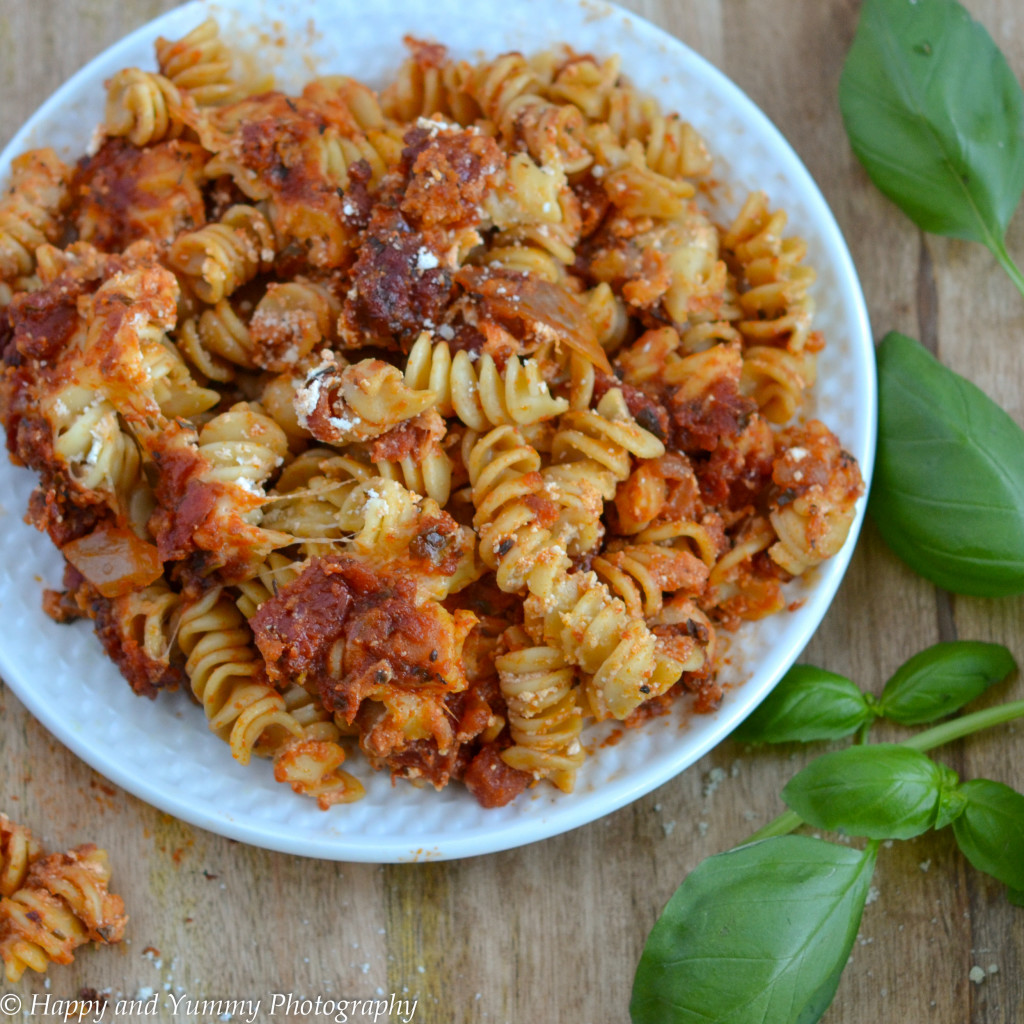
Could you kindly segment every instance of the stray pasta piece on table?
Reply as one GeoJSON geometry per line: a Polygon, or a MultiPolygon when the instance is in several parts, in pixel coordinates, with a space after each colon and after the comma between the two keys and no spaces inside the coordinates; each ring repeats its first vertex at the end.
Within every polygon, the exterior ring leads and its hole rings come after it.
{"type": "Polygon", "coordinates": [[[86,843],[64,853],[45,855],[29,830],[0,814],[0,956],[7,982],[18,982],[26,969],[44,973],[50,963],[67,964],[74,960],[73,951],[88,942],[109,944],[121,941],[127,921],[123,900],[106,889],[111,876],[106,851],[86,843]]]}

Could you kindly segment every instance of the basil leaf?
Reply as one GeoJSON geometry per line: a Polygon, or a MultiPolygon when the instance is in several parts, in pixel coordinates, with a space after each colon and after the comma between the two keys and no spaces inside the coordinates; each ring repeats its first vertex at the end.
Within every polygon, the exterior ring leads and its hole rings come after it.
{"type": "Polygon", "coordinates": [[[853,44],[843,69],[839,89],[840,109],[853,150],[876,186],[925,231],[981,242],[998,255],[1005,255],[1004,234],[1024,188],[1024,94],[1004,57],[983,26],[974,21],[957,0],[866,0],[853,44]]]}
{"type": "Polygon", "coordinates": [[[1016,891],[1024,890],[1024,796],[1007,785],[989,780],[978,779],[965,782],[960,789],[968,799],[963,812],[953,823],[954,834],[961,850],[974,867],[998,879],[1016,891]]]}
{"type": "Polygon", "coordinates": [[[948,591],[990,597],[1024,593],[1024,432],[1004,411],[975,386],[941,365],[916,341],[891,331],[878,347],[879,401],[878,451],[869,509],[887,544],[917,573],[948,591]]]}
{"type": "Polygon", "coordinates": [[[999,644],[973,641],[956,641],[936,644],[918,653],[903,664],[886,683],[877,708],[882,716],[904,725],[913,725],[931,722],[951,714],[981,694],[992,684],[1005,678],[1017,667],[1010,650],[999,644]]]}
{"type": "Polygon", "coordinates": [[[840,738],[851,734],[874,715],[859,688],[847,678],[813,666],[799,665],[792,667],[763,702],[732,734],[740,742],[759,743],[805,742],[840,738]]]}
{"type": "Polygon", "coordinates": [[[1014,890],[1008,890],[1007,897],[1010,903],[1015,906],[1024,907],[1024,890],[1014,890]]]}
{"type": "Polygon", "coordinates": [[[781,795],[789,807],[811,825],[874,839],[910,839],[934,827],[944,777],[939,766],[924,754],[895,744],[874,744],[869,746],[857,746],[826,754],[814,760],[785,786],[781,795]]]}
{"type": "Polygon", "coordinates": [[[706,859],[684,880],[652,929],[635,975],[630,1010],[632,1024],[815,1024],[831,1002],[855,939],[875,864],[876,848],[858,851],[802,836],[775,837],[706,859]]]}

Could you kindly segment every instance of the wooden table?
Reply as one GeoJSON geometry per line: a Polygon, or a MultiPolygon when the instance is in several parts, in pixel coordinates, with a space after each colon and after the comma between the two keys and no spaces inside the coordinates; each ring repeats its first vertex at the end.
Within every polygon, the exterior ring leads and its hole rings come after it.
{"type": "MultiPolygon", "coordinates": [[[[632,806],[566,835],[511,852],[455,862],[381,866],[319,862],[248,848],[167,817],[110,784],[56,742],[0,683],[0,808],[34,828],[53,850],[91,839],[108,848],[131,918],[127,941],[118,948],[83,952],[74,965],[16,985],[29,1007],[32,993],[68,999],[85,987],[132,995],[148,989],[191,998],[264,998],[278,991],[333,998],[391,994],[418,999],[416,1022],[625,1022],[633,972],[650,926],[676,886],[704,857],[731,847],[782,809],[777,793],[806,757],[799,748],[757,753],[727,741],[690,770],[632,806]]],[[[624,4],[674,33],[732,77],[784,132],[821,186],[846,235],[861,276],[876,337],[893,328],[917,337],[1024,423],[1024,300],[979,246],[924,236],[873,188],[850,152],[839,117],[835,88],[860,8],[854,0],[628,0],[624,4]]],[[[999,886],[970,869],[947,832],[885,849],[853,957],[827,1019],[832,1024],[884,1021],[986,1024],[1024,1020],[1024,911],[1010,908],[999,886]],[[980,984],[968,979],[973,965],[986,971],[980,984]]],[[[886,549],[868,522],[837,600],[803,658],[877,688],[904,658],[939,639],[970,638],[1004,642],[1024,660],[1024,601],[951,598],[912,574],[886,549]]],[[[0,142],[5,142],[44,97],[87,60],[133,28],[173,5],[173,0],[0,0],[0,142]]],[[[1021,730],[1005,727],[946,749],[941,756],[964,777],[984,776],[1024,788],[1021,730]]],[[[1024,76],[1024,7],[1016,0],[970,0],[968,7],[991,31],[1019,76],[1024,76]]],[[[1008,247],[1024,262],[1024,220],[1018,217],[1008,247]]],[[[1024,697],[1024,683],[1014,678],[997,698],[1024,697]]],[[[181,1012],[179,1024],[215,1018],[181,1012]]]]}

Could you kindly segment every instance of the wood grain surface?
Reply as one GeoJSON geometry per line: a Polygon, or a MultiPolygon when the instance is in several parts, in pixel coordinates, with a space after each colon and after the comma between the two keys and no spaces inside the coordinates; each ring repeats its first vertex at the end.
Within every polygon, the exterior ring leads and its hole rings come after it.
{"type": "MultiPolygon", "coordinates": [[[[33,994],[67,999],[86,987],[130,996],[150,990],[194,999],[263,999],[263,1019],[329,1019],[266,1013],[272,992],[327,998],[390,996],[417,1000],[416,1022],[625,1023],[633,972],[650,926],[682,877],[708,855],[728,849],[781,810],[778,791],[808,755],[798,748],[754,752],[727,741],[687,772],[633,805],[566,835],[511,852],[454,862],[385,866],[320,862],[249,848],[171,819],[110,784],[56,742],[0,683],[0,809],[33,828],[50,849],[93,840],[110,850],[116,885],[132,915],[126,942],[117,948],[82,951],[74,965],[27,978],[13,988],[30,1008],[33,994]]],[[[847,238],[863,282],[876,338],[893,328],[917,337],[1024,423],[1024,302],[986,250],[970,244],[924,236],[873,188],[849,150],[836,105],[837,80],[860,10],[855,0],[627,0],[625,5],[681,38],[737,82],[786,135],[821,186],[847,238]]],[[[913,1022],[1005,1024],[1024,1020],[1024,911],[1008,906],[1000,886],[970,869],[946,832],[885,849],[854,954],[826,1020],[831,1024],[913,1022]],[[984,982],[968,979],[973,966],[984,969],[984,982]]],[[[1024,661],[1024,601],[951,598],[912,574],[886,549],[869,522],[835,603],[803,658],[876,688],[909,655],[941,638],[1003,641],[1024,661]]],[[[0,144],[68,76],[105,47],[174,3],[158,0],[0,0],[0,144]]],[[[1023,728],[1004,727],[945,749],[941,756],[964,777],[987,776],[1024,789],[1023,728]]],[[[1020,78],[1024,75],[1024,5],[1018,0],[969,0],[967,7],[988,27],[1020,78]]],[[[1018,217],[1009,237],[1010,252],[1024,263],[1024,218],[1018,217]]],[[[185,1024],[218,1018],[184,1010],[159,1017],[185,1024]]],[[[1024,683],[1015,677],[990,699],[1024,697],[1024,683]]],[[[27,1020],[60,1019],[26,1011],[27,1020]]]]}

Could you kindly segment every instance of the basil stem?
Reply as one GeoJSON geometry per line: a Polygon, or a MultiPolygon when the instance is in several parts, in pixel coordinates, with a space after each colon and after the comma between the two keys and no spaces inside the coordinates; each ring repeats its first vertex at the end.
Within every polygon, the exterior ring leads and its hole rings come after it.
{"type": "MultiPolygon", "coordinates": [[[[1024,699],[984,709],[941,724],[902,741],[898,745],[922,752],[927,751],[988,728],[1024,717],[1024,699]]],[[[787,810],[743,841],[747,844],[791,833],[806,822],[792,810],[787,810]]]]}

